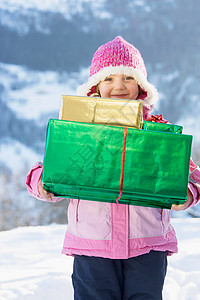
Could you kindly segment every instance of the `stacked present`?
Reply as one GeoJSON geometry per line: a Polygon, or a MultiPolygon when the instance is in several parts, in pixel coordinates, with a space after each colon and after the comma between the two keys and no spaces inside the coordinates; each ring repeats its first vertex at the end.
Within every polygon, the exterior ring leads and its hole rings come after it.
{"type": "Polygon", "coordinates": [[[142,128],[143,110],[143,106],[142,101],[134,100],[126,100],[108,99],[92,97],[65,96],[64,96],[62,96],[59,113],[59,119],[71,121],[90,123],[101,124],[113,125],[118,126],[125,126],[138,128],[142,128]]]}
{"type": "Polygon", "coordinates": [[[183,203],[187,197],[187,190],[192,136],[181,134],[182,126],[142,121],[142,101],[132,100],[118,100],[86,97],[64,96],[61,105],[60,118],[67,120],[55,119],[49,120],[47,135],[42,182],[47,190],[58,196],[106,202],[165,208],[170,208],[173,203],[178,204],[183,203]]]}

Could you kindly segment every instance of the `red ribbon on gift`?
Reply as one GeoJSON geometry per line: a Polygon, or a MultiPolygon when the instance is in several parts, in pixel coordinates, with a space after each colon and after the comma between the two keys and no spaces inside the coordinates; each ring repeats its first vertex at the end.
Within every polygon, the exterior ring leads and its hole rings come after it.
{"type": "Polygon", "coordinates": [[[120,186],[120,192],[119,196],[116,200],[116,201],[119,205],[119,200],[121,197],[123,189],[123,182],[124,170],[125,154],[126,143],[127,131],[127,127],[125,127],[124,130],[123,148],[122,155],[121,171],[120,186]]]}
{"type": "Polygon", "coordinates": [[[168,121],[164,119],[163,118],[162,114],[158,115],[151,115],[148,119],[147,117],[146,121],[149,121],[161,123],[168,123],[168,121]]]}

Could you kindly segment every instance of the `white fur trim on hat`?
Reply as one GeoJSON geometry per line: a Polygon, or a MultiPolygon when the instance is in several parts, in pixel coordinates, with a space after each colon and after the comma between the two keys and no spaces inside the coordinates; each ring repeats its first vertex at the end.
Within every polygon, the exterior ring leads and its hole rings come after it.
{"type": "Polygon", "coordinates": [[[119,65],[121,66],[117,66],[113,67],[114,66],[105,67],[95,74],[90,77],[89,77],[88,81],[80,86],[77,90],[77,94],[81,96],[87,96],[90,91],[92,87],[97,85],[107,77],[111,75],[118,74],[126,75],[134,77],[134,78],[140,87],[146,92],[147,92],[147,96],[144,100],[144,105],[149,106],[155,104],[158,98],[158,94],[157,90],[154,85],[150,84],[147,80],[142,71],[139,70],[132,67],[125,66],[123,65],[119,65]]]}

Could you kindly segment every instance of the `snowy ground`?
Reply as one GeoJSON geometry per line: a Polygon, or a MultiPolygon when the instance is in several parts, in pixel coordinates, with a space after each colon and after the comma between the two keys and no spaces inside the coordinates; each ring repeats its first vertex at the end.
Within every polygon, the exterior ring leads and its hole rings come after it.
{"type": "MultiPolygon", "coordinates": [[[[18,228],[8,231],[0,232],[0,256],[1,260],[0,269],[0,300],[9,300],[13,299],[20,300],[42,300],[46,299],[51,300],[73,300],[73,294],[71,282],[71,277],[73,258],[60,254],[66,227],[65,225],[54,225],[44,226],[18,228]]],[[[168,258],[169,263],[168,272],[164,288],[164,300],[200,300],[200,219],[194,219],[176,218],[178,219],[171,219],[176,230],[179,241],[179,254],[168,258]]]]}

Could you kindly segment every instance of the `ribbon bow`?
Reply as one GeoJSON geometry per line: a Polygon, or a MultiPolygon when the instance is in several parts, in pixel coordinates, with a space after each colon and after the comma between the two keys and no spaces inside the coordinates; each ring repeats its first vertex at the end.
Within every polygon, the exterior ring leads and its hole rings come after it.
{"type": "Polygon", "coordinates": [[[161,123],[168,123],[168,121],[164,119],[163,118],[162,114],[158,115],[152,115],[146,120],[149,121],[161,123]]]}

